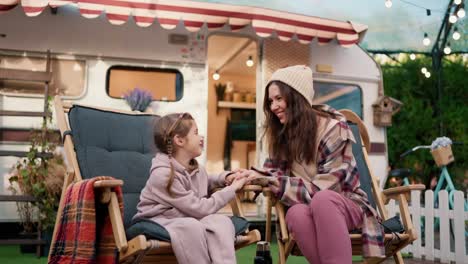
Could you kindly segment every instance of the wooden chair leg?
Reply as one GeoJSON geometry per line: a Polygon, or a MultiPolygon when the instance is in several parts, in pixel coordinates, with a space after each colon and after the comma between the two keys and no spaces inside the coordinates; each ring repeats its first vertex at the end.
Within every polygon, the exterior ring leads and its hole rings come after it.
{"type": "Polygon", "coordinates": [[[284,258],[285,264],[287,260],[292,251],[292,249],[293,249],[295,245],[295,241],[294,239],[290,239],[289,241],[285,243],[285,249],[284,258]]]}
{"type": "Polygon", "coordinates": [[[266,220],[265,235],[265,239],[267,242],[271,242],[271,227],[272,207],[271,198],[270,196],[266,196],[266,220]]]}
{"type": "Polygon", "coordinates": [[[278,249],[279,253],[278,256],[279,254],[278,264],[286,264],[285,251],[285,246],[283,242],[279,239],[277,241],[278,245],[278,249]]]}
{"type": "Polygon", "coordinates": [[[404,264],[404,261],[400,251],[399,251],[393,255],[394,260],[396,264],[404,264]]]}
{"type": "Polygon", "coordinates": [[[68,171],[69,172],[65,173],[63,187],[62,185],[62,190],[60,199],[59,204],[59,208],[58,208],[52,236],[51,245],[49,249],[48,256],[48,260],[50,260],[50,256],[52,252],[53,246],[55,243],[56,238],[55,240],[56,233],[60,225],[61,215],[63,211],[63,207],[60,206],[61,202],[62,204],[62,199],[65,199],[66,190],[69,185],[73,182],[75,176],[74,172],[68,171]]]}

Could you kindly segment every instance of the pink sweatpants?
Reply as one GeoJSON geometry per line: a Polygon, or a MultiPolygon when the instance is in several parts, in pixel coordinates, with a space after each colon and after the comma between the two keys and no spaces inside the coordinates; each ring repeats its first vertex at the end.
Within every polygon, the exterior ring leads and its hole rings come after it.
{"type": "Polygon", "coordinates": [[[291,207],[287,212],[286,217],[286,221],[288,228],[293,235],[302,253],[310,263],[317,264],[339,264],[352,263],[352,251],[351,242],[349,236],[349,231],[361,226],[363,219],[363,213],[361,208],[349,199],[333,191],[324,190],[315,194],[312,199],[310,204],[298,204],[291,207]]]}

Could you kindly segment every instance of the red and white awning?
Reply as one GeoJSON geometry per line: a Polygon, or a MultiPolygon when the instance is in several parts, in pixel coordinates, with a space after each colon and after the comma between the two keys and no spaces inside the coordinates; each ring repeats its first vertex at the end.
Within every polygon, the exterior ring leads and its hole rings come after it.
{"type": "Polygon", "coordinates": [[[251,24],[258,36],[268,37],[275,31],[281,40],[288,41],[295,35],[301,43],[308,43],[316,37],[319,43],[324,44],[336,38],[340,45],[347,47],[359,42],[367,30],[367,26],[351,22],[345,22],[301,15],[267,9],[248,6],[243,6],[180,0],[20,0],[0,0],[0,12],[10,10],[20,3],[28,16],[38,16],[47,6],[56,7],[74,3],[79,9],[81,14],[87,18],[96,18],[104,12],[111,23],[117,25],[124,24],[132,15],[137,25],[147,27],[153,24],[156,19],[163,28],[174,29],[181,19],[188,31],[198,31],[205,23],[209,29],[218,29],[229,23],[232,30],[237,30],[251,24]]]}

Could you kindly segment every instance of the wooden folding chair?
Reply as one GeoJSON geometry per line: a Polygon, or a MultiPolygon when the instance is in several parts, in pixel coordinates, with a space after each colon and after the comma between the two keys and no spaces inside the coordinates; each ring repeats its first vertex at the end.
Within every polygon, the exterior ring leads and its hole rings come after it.
{"type": "MultiPolygon", "coordinates": [[[[390,232],[385,235],[385,242],[386,258],[379,258],[365,259],[366,263],[379,263],[383,261],[388,257],[393,256],[396,263],[404,263],[399,250],[418,238],[412,223],[408,207],[411,190],[424,190],[425,186],[421,184],[392,188],[381,191],[378,184],[377,179],[372,173],[369,166],[369,159],[367,153],[370,147],[369,135],[365,126],[361,119],[353,111],[344,109],[340,111],[346,118],[353,132],[356,142],[353,146],[353,153],[355,157],[360,175],[361,188],[368,194],[370,204],[377,208],[380,215],[384,221],[389,219],[384,205],[388,203],[390,199],[394,199],[399,203],[400,214],[403,224],[404,232],[398,233],[399,239],[395,239],[395,235],[390,232]]],[[[302,254],[296,244],[294,237],[289,232],[286,225],[285,216],[285,209],[284,205],[277,201],[274,196],[268,188],[264,188],[263,192],[266,198],[267,205],[266,236],[267,241],[271,241],[271,213],[272,207],[275,207],[277,218],[276,232],[279,251],[279,264],[285,264],[289,255],[294,255],[301,256],[302,254]]],[[[352,244],[352,251],[353,255],[362,255],[362,235],[352,233],[350,237],[352,244]]]]}
{"type": "MultiPolygon", "coordinates": [[[[155,119],[160,118],[156,115],[127,112],[69,104],[66,108],[58,95],[54,101],[58,125],[64,140],[64,146],[67,160],[72,170],[65,179],[61,199],[64,199],[65,190],[71,183],[99,176],[111,176],[117,180],[106,180],[96,181],[94,186],[97,193],[106,194],[101,196],[109,199],[100,199],[100,202],[107,203],[111,220],[114,238],[119,255],[119,263],[177,263],[172,249],[167,231],[149,222],[140,222],[137,227],[131,223],[131,219],[135,214],[140,192],[144,186],[148,177],[152,159],[156,152],[153,141],[152,125],[155,119]],[[116,186],[122,186],[124,207],[124,217],[121,215],[115,193],[109,191],[116,186]],[[132,237],[127,239],[130,232],[132,237]]],[[[248,222],[242,218],[242,212],[238,198],[230,202],[234,212],[233,222],[237,234],[241,236],[240,243],[235,245],[236,249],[249,245],[260,240],[260,232],[256,230],[248,231],[248,222]]],[[[63,208],[59,208],[54,231],[54,238],[58,228],[63,208]]]]}

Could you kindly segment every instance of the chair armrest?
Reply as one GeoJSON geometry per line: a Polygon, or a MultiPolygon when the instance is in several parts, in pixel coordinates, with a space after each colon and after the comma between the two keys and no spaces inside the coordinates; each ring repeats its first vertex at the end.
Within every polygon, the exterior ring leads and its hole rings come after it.
{"type": "Polygon", "coordinates": [[[413,226],[409,210],[408,203],[411,198],[411,190],[424,190],[426,185],[418,184],[413,185],[404,186],[387,189],[383,191],[384,203],[387,204],[391,198],[399,202],[399,209],[402,221],[405,228],[406,232],[409,236],[409,241],[413,241],[417,239],[417,233],[413,226]]]}
{"type": "Polygon", "coordinates": [[[259,185],[246,185],[244,186],[243,187],[243,188],[238,191],[240,192],[261,192],[263,191],[263,187],[259,185]]]}
{"type": "Polygon", "coordinates": [[[94,187],[97,188],[111,188],[119,186],[123,186],[124,182],[121,180],[99,180],[94,182],[94,187]]]}
{"type": "MultiPolygon", "coordinates": [[[[254,192],[261,191],[263,190],[262,188],[264,187],[257,185],[245,185],[245,186],[236,192],[254,192]]],[[[211,194],[215,192],[223,189],[225,187],[219,187],[212,189],[210,193],[212,193],[211,194]]]]}
{"type": "Polygon", "coordinates": [[[403,186],[385,189],[382,192],[384,196],[384,203],[387,204],[391,198],[392,199],[399,200],[398,196],[402,195],[405,195],[407,200],[409,201],[411,200],[411,196],[410,195],[412,190],[419,190],[421,191],[426,189],[425,185],[421,184],[412,184],[414,185],[403,186]]]}
{"type": "Polygon", "coordinates": [[[111,188],[121,186],[125,183],[121,180],[99,180],[94,182],[94,188],[101,189],[100,198],[100,203],[107,204],[113,232],[115,242],[119,252],[127,252],[128,246],[121,212],[120,211],[119,205],[116,193],[111,191],[111,188]]]}
{"type": "Polygon", "coordinates": [[[121,180],[97,180],[99,181],[95,181],[93,186],[97,189],[100,189],[100,202],[104,204],[106,204],[110,202],[111,194],[111,188],[121,186],[123,186],[123,181],[121,180]]]}

